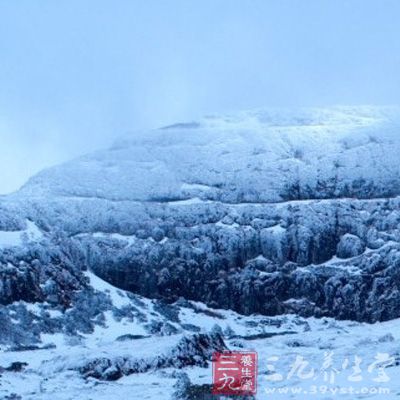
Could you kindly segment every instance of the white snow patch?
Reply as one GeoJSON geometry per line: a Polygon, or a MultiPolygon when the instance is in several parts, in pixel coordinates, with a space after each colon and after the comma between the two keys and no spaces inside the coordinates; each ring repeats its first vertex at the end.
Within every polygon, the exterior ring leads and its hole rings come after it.
{"type": "Polygon", "coordinates": [[[4,248],[21,246],[27,242],[37,242],[41,240],[43,236],[43,234],[36,224],[30,220],[26,220],[27,229],[19,231],[0,231],[0,248],[4,248]]]}

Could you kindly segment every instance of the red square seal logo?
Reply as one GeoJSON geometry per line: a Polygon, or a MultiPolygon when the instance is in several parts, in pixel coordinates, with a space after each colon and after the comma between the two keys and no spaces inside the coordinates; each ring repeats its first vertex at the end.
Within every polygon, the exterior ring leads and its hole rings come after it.
{"type": "Polygon", "coordinates": [[[257,352],[251,352],[226,351],[228,352],[217,352],[213,354],[213,394],[218,395],[254,395],[257,391],[257,352]]]}

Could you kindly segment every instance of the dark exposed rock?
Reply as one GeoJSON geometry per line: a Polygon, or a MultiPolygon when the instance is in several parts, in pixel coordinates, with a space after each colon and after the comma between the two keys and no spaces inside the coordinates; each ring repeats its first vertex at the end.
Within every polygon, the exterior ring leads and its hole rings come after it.
{"type": "Polygon", "coordinates": [[[157,355],[150,359],[140,359],[121,357],[117,357],[113,359],[102,357],[91,360],[79,368],[79,372],[86,378],[90,377],[102,380],[116,380],[124,376],[148,371],[154,369],[172,367],[180,369],[186,366],[198,366],[205,367],[211,359],[213,352],[227,350],[221,335],[214,334],[210,335],[202,334],[195,334],[188,337],[183,337],[177,345],[171,349],[169,353],[165,354],[157,355]]]}
{"type": "Polygon", "coordinates": [[[5,368],[5,371],[14,372],[20,372],[29,364],[25,362],[13,362],[9,367],[5,368]]]}
{"type": "Polygon", "coordinates": [[[126,335],[122,335],[116,338],[116,341],[122,342],[126,341],[137,340],[147,338],[150,336],[139,335],[129,334],[124,334],[126,335]]]}

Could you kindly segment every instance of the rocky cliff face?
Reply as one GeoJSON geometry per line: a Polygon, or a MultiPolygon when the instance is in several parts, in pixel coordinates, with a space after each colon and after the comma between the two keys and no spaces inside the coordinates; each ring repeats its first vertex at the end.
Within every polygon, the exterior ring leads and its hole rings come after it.
{"type": "Polygon", "coordinates": [[[370,321],[383,320],[398,317],[400,296],[398,291],[400,258],[399,199],[371,201],[343,200],[273,205],[218,206],[219,213],[210,205],[163,207],[152,218],[143,237],[119,236],[100,233],[79,235],[77,239],[88,255],[87,262],[96,274],[117,286],[147,296],[159,297],[174,301],[181,297],[205,302],[212,307],[233,309],[243,314],[258,313],[269,315],[293,312],[303,315],[331,316],[343,319],[370,321]]]}
{"type": "Polygon", "coordinates": [[[67,309],[73,308],[82,292],[90,293],[90,286],[83,273],[88,269],[117,287],[145,296],[174,302],[181,297],[202,301],[213,307],[232,309],[244,314],[259,313],[267,315],[290,313],[367,321],[387,320],[400,316],[400,198],[400,140],[398,118],[399,110],[364,107],[288,111],[278,110],[249,112],[227,117],[208,117],[198,123],[180,124],[120,140],[111,149],[95,153],[45,171],[32,178],[19,192],[0,199],[0,304],[11,306],[15,301],[40,302],[67,309]]]}

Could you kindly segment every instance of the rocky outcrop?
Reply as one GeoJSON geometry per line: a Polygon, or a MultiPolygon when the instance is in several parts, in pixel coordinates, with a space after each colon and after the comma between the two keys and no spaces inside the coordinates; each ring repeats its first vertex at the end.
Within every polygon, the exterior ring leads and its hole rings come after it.
{"type": "Polygon", "coordinates": [[[221,335],[215,333],[210,335],[204,334],[197,334],[182,338],[174,347],[164,354],[155,354],[153,358],[149,359],[140,359],[133,356],[129,357],[118,357],[111,359],[102,357],[90,360],[83,365],[79,367],[79,372],[86,378],[95,378],[101,380],[116,380],[124,376],[133,374],[146,372],[150,370],[172,367],[178,369],[188,366],[198,366],[205,367],[211,359],[214,351],[223,351],[227,349],[221,335]]]}
{"type": "MultiPolygon", "coordinates": [[[[117,286],[143,295],[164,298],[172,302],[181,297],[205,302],[210,306],[228,308],[247,314],[256,312],[268,315],[295,312],[304,315],[331,316],[339,318],[373,321],[399,317],[397,290],[398,283],[397,266],[400,255],[398,239],[400,235],[397,213],[400,200],[384,200],[372,202],[337,200],[299,204],[259,205],[256,209],[245,205],[239,213],[237,207],[219,205],[219,215],[214,215],[210,204],[184,210],[178,207],[163,207],[165,223],[159,219],[152,221],[168,235],[159,241],[145,235],[128,244],[123,237],[83,235],[75,238],[88,254],[87,263],[100,276],[117,286]],[[202,220],[202,224],[186,226],[188,218],[202,220]],[[176,215],[174,222],[169,222],[169,213],[176,215]],[[168,223],[177,224],[179,228],[168,227],[168,223]],[[217,216],[220,220],[211,222],[217,216]]],[[[146,231],[154,229],[150,223],[146,231]]]]}

